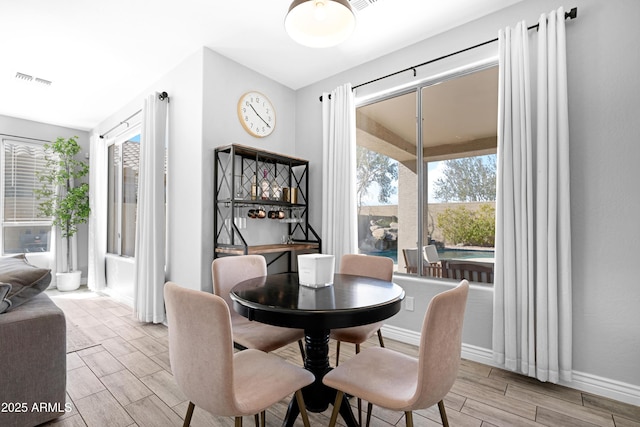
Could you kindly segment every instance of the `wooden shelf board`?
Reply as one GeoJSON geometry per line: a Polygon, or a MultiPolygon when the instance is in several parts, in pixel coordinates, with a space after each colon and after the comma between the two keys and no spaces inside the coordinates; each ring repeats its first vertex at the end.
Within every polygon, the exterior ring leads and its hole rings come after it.
{"type": "MultiPolygon", "coordinates": [[[[316,250],[320,247],[318,243],[295,243],[291,244],[280,244],[258,245],[248,247],[248,254],[258,254],[275,253],[291,251],[310,250],[316,250]]],[[[237,255],[241,255],[245,253],[242,248],[230,247],[218,247],[215,252],[219,253],[237,255]]]]}

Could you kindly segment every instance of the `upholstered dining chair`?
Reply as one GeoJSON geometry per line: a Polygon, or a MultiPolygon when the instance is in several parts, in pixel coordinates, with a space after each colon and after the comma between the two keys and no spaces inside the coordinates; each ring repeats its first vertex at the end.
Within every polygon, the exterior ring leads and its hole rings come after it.
{"type": "Polygon", "coordinates": [[[462,280],[456,288],[438,294],[430,302],[423,320],[418,358],[414,358],[389,349],[376,347],[368,348],[329,372],[323,379],[323,384],[338,390],[329,426],[334,427],[342,398],[345,393],[366,400],[368,407],[366,426],[369,426],[373,405],[405,413],[407,427],[413,427],[413,411],[427,408],[437,403],[444,427],[448,425],[443,399],[455,382],[460,362],[462,329],[469,285],[467,280],[462,280]]]}
{"type": "Polygon", "coordinates": [[[190,401],[183,426],[189,426],[196,405],[214,415],[235,417],[235,427],[242,427],[242,417],[253,415],[258,426],[258,413],[264,427],[266,409],[291,394],[295,394],[305,427],[310,427],[301,389],[314,381],[314,375],[306,369],[298,367],[277,356],[251,349],[234,353],[230,311],[227,304],[221,297],[205,292],[184,288],[172,282],[166,282],[164,290],[169,336],[169,349],[171,370],[180,389],[190,401]]]}
{"type": "Polygon", "coordinates": [[[248,320],[235,311],[230,296],[231,289],[237,284],[245,280],[268,275],[265,257],[258,255],[241,255],[217,258],[212,263],[213,292],[224,299],[230,310],[234,341],[236,347],[241,349],[250,348],[268,352],[275,350],[297,341],[304,361],[304,348],[303,341],[305,332],[301,329],[279,327],[248,320]]]}
{"type": "MultiPolygon", "coordinates": [[[[387,281],[392,281],[394,263],[392,259],[387,257],[370,255],[351,254],[347,254],[342,256],[340,264],[340,274],[348,274],[369,277],[387,281]]],[[[380,346],[384,348],[384,340],[380,329],[384,322],[380,321],[375,323],[352,327],[336,329],[331,330],[330,337],[336,340],[336,366],[339,366],[340,348],[341,342],[347,342],[355,344],[355,353],[360,353],[360,345],[365,342],[376,333],[380,346]]],[[[361,399],[358,399],[358,408],[359,424],[361,424],[361,399]]]]}

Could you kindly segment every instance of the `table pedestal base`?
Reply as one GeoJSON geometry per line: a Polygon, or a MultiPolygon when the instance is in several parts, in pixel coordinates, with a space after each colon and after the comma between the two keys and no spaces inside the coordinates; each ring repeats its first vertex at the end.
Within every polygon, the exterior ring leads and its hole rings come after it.
{"type": "MultiPolygon", "coordinates": [[[[302,390],[307,411],[316,413],[323,412],[332,404],[335,403],[336,391],[328,387],[322,383],[323,376],[331,370],[329,363],[329,330],[305,330],[305,368],[314,374],[315,378],[314,382],[302,390]]],[[[348,427],[356,427],[358,424],[354,417],[349,404],[345,396],[340,408],[340,413],[345,422],[348,427]]],[[[292,427],[299,413],[299,408],[295,396],[290,403],[284,421],[283,425],[287,427],[292,427]]]]}

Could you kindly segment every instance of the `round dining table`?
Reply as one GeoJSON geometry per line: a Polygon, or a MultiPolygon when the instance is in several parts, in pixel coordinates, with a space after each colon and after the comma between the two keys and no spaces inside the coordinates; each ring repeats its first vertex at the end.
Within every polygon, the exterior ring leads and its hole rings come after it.
{"type": "MultiPolygon", "coordinates": [[[[322,412],[334,403],[336,392],[323,384],[322,379],[331,368],[329,362],[329,337],[331,329],[350,327],[373,323],[387,319],[399,311],[405,295],[404,290],[395,283],[363,276],[335,274],[331,285],[316,288],[299,284],[298,273],[286,273],[253,278],[237,284],[231,291],[230,296],[235,310],[247,319],[277,326],[304,329],[305,337],[305,355],[304,366],[315,375],[315,382],[302,390],[307,410],[313,412],[322,412]]],[[[296,399],[292,399],[285,417],[283,426],[292,426],[299,412],[296,399]]],[[[347,426],[358,426],[348,403],[340,406],[340,413],[347,426]]]]}

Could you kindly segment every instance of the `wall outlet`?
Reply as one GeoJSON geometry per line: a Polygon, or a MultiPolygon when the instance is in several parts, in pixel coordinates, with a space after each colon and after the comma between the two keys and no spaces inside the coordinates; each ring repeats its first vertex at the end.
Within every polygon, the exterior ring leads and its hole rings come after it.
{"type": "Polygon", "coordinates": [[[414,311],[414,297],[408,296],[405,299],[405,310],[410,311],[414,311]]]}

